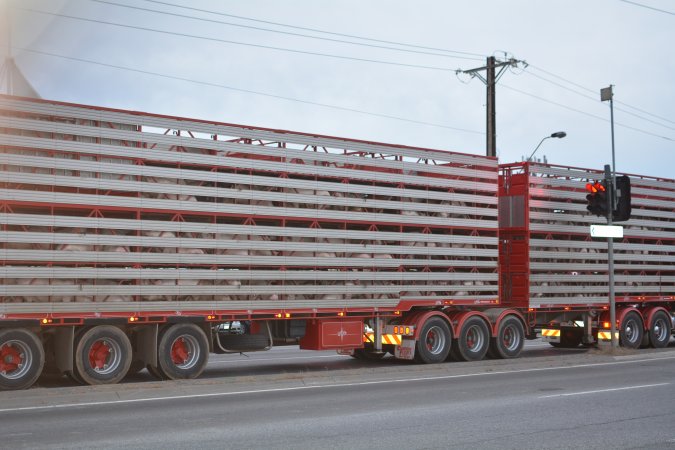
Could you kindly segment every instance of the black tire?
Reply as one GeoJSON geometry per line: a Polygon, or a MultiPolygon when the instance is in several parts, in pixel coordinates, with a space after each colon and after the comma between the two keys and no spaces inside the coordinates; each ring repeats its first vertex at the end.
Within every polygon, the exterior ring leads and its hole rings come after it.
{"type": "Polygon", "coordinates": [[[158,363],[162,373],[168,378],[173,380],[182,379],[193,379],[199,376],[205,368],[208,360],[209,347],[207,337],[203,330],[194,324],[174,324],[161,333],[158,348],[158,363]]]}
{"type": "Polygon", "coordinates": [[[436,316],[428,319],[423,325],[416,344],[414,357],[415,361],[428,364],[439,363],[445,361],[451,349],[452,335],[449,325],[445,320],[436,316]]]}
{"type": "Polygon", "coordinates": [[[648,334],[651,345],[655,348],[664,348],[668,346],[672,334],[670,317],[664,311],[658,311],[653,316],[649,328],[648,334]]]}
{"type": "Polygon", "coordinates": [[[501,322],[496,337],[490,340],[489,355],[495,358],[506,359],[518,357],[521,352],[524,345],[525,335],[523,324],[516,316],[507,316],[501,322]]]}
{"type": "Polygon", "coordinates": [[[626,348],[635,349],[639,348],[642,342],[644,332],[643,323],[639,316],[636,312],[632,311],[627,313],[622,322],[620,328],[619,341],[621,346],[626,348]]]}
{"type": "Polygon", "coordinates": [[[119,328],[109,325],[99,325],[86,330],[77,338],[75,346],[74,363],[75,379],[80,379],[85,384],[92,385],[115,384],[122,380],[128,371],[132,360],[132,348],[128,336],[119,328]]]}
{"type": "Polygon", "coordinates": [[[490,339],[490,331],[485,321],[479,317],[475,316],[469,318],[464,322],[457,338],[453,343],[452,350],[452,358],[459,361],[477,361],[483,359],[488,351],[490,339]]]}
{"type": "Polygon", "coordinates": [[[31,331],[17,328],[0,330],[0,390],[9,390],[26,389],[33,385],[42,373],[45,360],[44,346],[38,336],[31,331]]]}

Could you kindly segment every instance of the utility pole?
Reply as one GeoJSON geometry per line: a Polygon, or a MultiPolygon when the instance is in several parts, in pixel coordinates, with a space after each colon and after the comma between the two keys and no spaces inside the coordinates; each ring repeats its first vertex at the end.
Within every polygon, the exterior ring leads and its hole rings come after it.
{"type": "Polygon", "coordinates": [[[486,155],[496,157],[496,84],[505,71],[507,67],[517,67],[520,62],[526,67],[528,63],[513,58],[503,61],[498,61],[493,55],[487,58],[485,66],[468,70],[457,69],[456,74],[460,73],[469,74],[472,78],[477,77],[485,84],[487,89],[486,112],[486,155]],[[486,71],[485,77],[479,72],[486,71]]]}

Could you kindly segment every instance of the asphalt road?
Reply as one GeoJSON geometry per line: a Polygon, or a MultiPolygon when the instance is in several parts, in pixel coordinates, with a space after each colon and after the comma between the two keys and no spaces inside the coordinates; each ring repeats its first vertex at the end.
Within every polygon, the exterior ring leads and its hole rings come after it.
{"type": "Polygon", "coordinates": [[[429,366],[389,361],[364,362],[331,354],[282,349],[246,358],[238,355],[214,358],[205,376],[199,380],[154,382],[143,372],[121,385],[89,387],[39,387],[24,392],[0,392],[0,447],[5,448],[288,448],[388,448],[534,448],[675,448],[675,345],[661,351],[622,351],[618,355],[596,350],[557,350],[534,343],[516,360],[489,360],[472,363],[451,363],[429,366]]]}

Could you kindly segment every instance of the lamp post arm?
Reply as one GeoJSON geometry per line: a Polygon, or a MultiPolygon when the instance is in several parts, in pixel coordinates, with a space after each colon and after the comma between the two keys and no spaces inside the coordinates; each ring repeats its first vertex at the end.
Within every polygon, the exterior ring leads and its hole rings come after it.
{"type": "Polygon", "coordinates": [[[551,136],[547,136],[542,139],[532,153],[528,158],[527,161],[531,161],[531,160],[533,156],[544,141],[545,140],[551,138],[551,136]]]}

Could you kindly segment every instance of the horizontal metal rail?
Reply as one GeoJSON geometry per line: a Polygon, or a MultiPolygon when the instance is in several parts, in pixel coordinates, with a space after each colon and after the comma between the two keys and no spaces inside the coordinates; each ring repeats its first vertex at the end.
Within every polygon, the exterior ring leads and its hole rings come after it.
{"type": "Polygon", "coordinates": [[[420,291],[425,292],[480,291],[497,293],[498,285],[474,285],[469,287],[460,285],[433,285],[363,284],[340,285],[330,284],[295,285],[291,284],[277,285],[247,285],[233,286],[229,285],[177,284],[165,284],[150,284],[127,285],[115,284],[105,285],[101,284],[93,285],[82,284],[18,285],[5,284],[0,286],[0,296],[28,296],[32,297],[49,296],[62,296],[66,297],[81,296],[130,296],[134,295],[145,296],[205,296],[222,295],[226,296],[291,295],[327,295],[336,294],[344,295],[389,294],[398,295],[402,292],[420,291]]]}
{"type": "Polygon", "coordinates": [[[459,215],[496,216],[498,211],[494,208],[486,208],[470,207],[447,204],[432,204],[409,201],[399,201],[368,199],[361,199],[350,197],[338,197],[330,195],[310,195],[247,189],[232,189],[216,187],[192,186],[174,183],[166,183],[117,180],[92,177],[56,176],[50,175],[0,171],[0,176],[8,182],[47,186],[53,186],[133,192],[146,194],[203,197],[234,200],[245,200],[259,202],[278,202],[326,207],[366,209],[381,209],[459,215]]]}
{"type": "Polygon", "coordinates": [[[456,259],[426,259],[380,258],[339,257],[263,256],[222,255],[175,253],[114,252],[84,251],[19,250],[6,249],[2,251],[4,261],[41,262],[91,264],[95,263],[142,264],[197,265],[217,265],[241,267],[246,266],[277,266],[312,267],[316,266],[331,267],[368,267],[387,268],[404,266],[457,267],[496,268],[497,264],[496,260],[456,259]]]}
{"type": "Polygon", "coordinates": [[[177,130],[181,130],[253,139],[292,143],[299,145],[343,149],[374,154],[394,155],[413,158],[452,162],[459,164],[472,164],[497,167],[496,159],[473,155],[389,145],[305,134],[286,131],[258,129],[252,127],[223,124],[180,118],[170,118],[135,112],[113,111],[105,109],[70,105],[43,103],[12,98],[3,96],[0,100],[0,109],[47,115],[90,120],[102,122],[123,123],[177,130]]]}
{"type": "Polygon", "coordinates": [[[496,257],[496,249],[487,249],[456,247],[442,247],[359,244],[348,244],[336,242],[299,242],[264,240],[243,240],[216,238],[156,237],[122,235],[28,232],[0,232],[0,242],[28,244],[52,244],[56,245],[73,244],[84,246],[109,246],[114,248],[108,251],[117,251],[117,248],[125,248],[129,251],[135,251],[130,247],[142,247],[156,249],[202,249],[268,251],[301,252],[327,252],[331,253],[421,255],[485,257],[496,257]]]}
{"type": "Polygon", "coordinates": [[[122,230],[126,231],[219,234],[284,237],[316,239],[341,239],[349,242],[360,241],[392,241],[416,243],[436,243],[446,245],[461,244],[470,245],[495,246],[499,243],[496,236],[474,236],[458,234],[449,234],[405,232],[365,231],[358,230],[263,226],[259,225],[244,225],[218,224],[194,222],[126,219],[53,215],[21,214],[10,214],[0,213],[0,224],[18,226],[57,227],[61,228],[122,230]]]}
{"type": "MultiPolygon", "coordinates": [[[[589,225],[578,226],[572,225],[565,225],[533,222],[529,224],[530,232],[534,231],[544,233],[563,233],[586,235],[590,234],[589,225]]],[[[632,237],[636,238],[657,239],[662,239],[675,240],[675,234],[671,231],[660,231],[637,229],[624,229],[624,236],[628,238],[632,237]]]]}
{"type": "MultiPolygon", "coordinates": [[[[109,139],[136,143],[145,148],[157,146],[175,147],[240,154],[260,156],[268,158],[282,158],[287,161],[301,160],[305,163],[309,161],[333,164],[337,166],[348,166],[352,170],[365,170],[375,167],[403,173],[420,171],[450,176],[484,179],[496,181],[497,171],[484,168],[466,168],[427,164],[402,160],[398,161],[359,157],[358,155],[341,154],[291,149],[287,148],[219,141],[211,139],[204,139],[101,127],[97,127],[9,117],[4,120],[6,127],[22,130],[52,133],[97,139],[109,139]]],[[[285,163],[277,162],[287,168],[285,163]]],[[[144,150],[138,149],[141,154],[144,150]]]]}
{"type": "Polygon", "coordinates": [[[340,281],[360,282],[364,280],[371,281],[423,281],[427,282],[466,281],[496,282],[499,276],[495,273],[461,272],[425,272],[375,271],[363,270],[359,271],[327,270],[260,270],[164,268],[160,269],[142,268],[110,268],[11,266],[0,266],[0,277],[16,279],[37,279],[41,278],[66,280],[83,279],[149,280],[200,280],[223,281],[233,280],[266,281],[319,281],[323,282],[340,281]]]}
{"type": "MultiPolygon", "coordinates": [[[[422,200],[430,200],[497,205],[497,199],[493,196],[475,194],[449,193],[423,189],[409,189],[346,183],[295,179],[282,177],[272,177],[214,172],[201,170],[181,169],[140,165],[106,162],[88,161],[72,159],[36,157],[19,153],[0,153],[0,163],[18,166],[27,166],[29,162],[33,167],[42,167],[48,169],[57,168],[63,170],[101,173],[96,179],[104,182],[116,175],[113,180],[117,181],[121,178],[144,177],[172,180],[181,180],[193,184],[203,182],[238,185],[244,187],[263,189],[276,188],[313,190],[350,195],[365,198],[369,196],[384,196],[422,200]]],[[[81,175],[77,177],[61,176],[45,173],[33,174],[29,167],[19,172],[4,172],[5,176],[18,173],[22,176],[34,176],[44,177],[48,180],[67,182],[62,178],[90,178],[81,175]]]]}
{"type": "Polygon", "coordinates": [[[13,189],[0,189],[0,200],[41,203],[59,205],[78,205],[90,208],[118,207],[132,209],[157,210],[186,213],[211,213],[215,212],[247,216],[263,216],[341,221],[348,220],[370,222],[391,223],[396,225],[407,224],[415,224],[425,226],[431,225],[453,227],[497,229],[497,220],[481,220],[457,218],[449,218],[377,213],[366,213],[351,211],[338,211],[323,209],[294,208],[253,205],[240,205],[228,203],[215,203],[180,200],[152,199],[148,198],[79,194],[69,194],[57,192],[19,190],[13,189]],[[213,210],[215,204],[218,210],[213,210]]]}
{"type": "MultiPolygon", "coordinates": [[[[217,156],[153,149],[127,147],[112,145],[10,135],[2,135],[2,141],[5,145],[22,147],[28,149],[52,150],[79,154],[123,158],[121,159],[150,161],[174,164],[193,164],[207,166],[271,172],[283,172],[306,176],[392,183],[392,174],[385,172],[343,169],[326,166],[295,164],[226,156],[217,156]]],[[[408,185],[432,186],[484,192],[496,192],[497,183],[473,182],[462,180],[455,180],[443,177],[405,174],[396,174],[395,182],[408,185]]]]}

